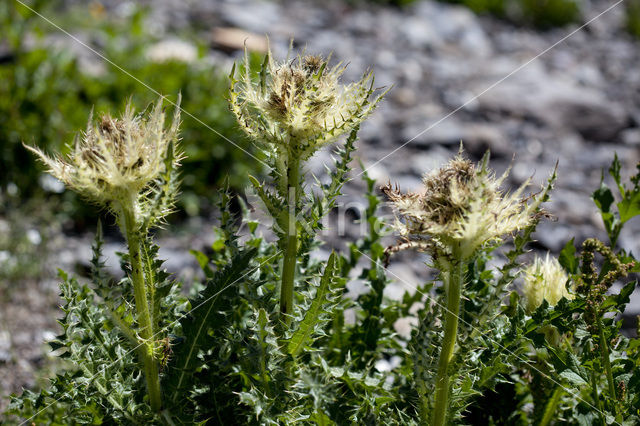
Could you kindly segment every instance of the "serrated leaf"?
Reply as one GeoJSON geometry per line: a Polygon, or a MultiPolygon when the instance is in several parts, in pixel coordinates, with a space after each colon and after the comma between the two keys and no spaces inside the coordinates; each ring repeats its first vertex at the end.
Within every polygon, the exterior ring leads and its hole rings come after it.
{"type": "Polygon", "coordinates": [[[633,281],[626,284],[620,292],[616,297],[618,305],[619,304],[625,304],[629,303],[631,294],[633,293],[637,284],[637,281],[633,281]]]}
{"type": "Polygon", "coordinates": [[[602,182],[600,186],[592,195],[593,200],[599,209],[602,213],[610,213],[610,208],[614,201],[614,197],[612,192],[610,188],[603,182],[602,182]]]}
{"type": "Polygon", "coordinates": [[[319,317],[322,312],[323,306],[326,301],[334,275],[335,269],[335,259],[336,255],[333,251],[329,258],[315,296],[303,319],[300,323],[298,329],[294,332],[289,341],[287,348],[288,351],[294,358],[298,356],[305,346],[309,343],[319,317]]]}
{"type": "Polygon", "coordinates": [[[623,223],[627,222],[630,219],[640,214],[640,190],[637,188],[632,191],[625,193],[622,201],[617,204],[618,209],[620,216],[620,221],[623,223]]]}
{"type": "Polygon", "coordinates": [[[278,197],[278,196],[270,192],[264,188],[264,184],[260,183],[256,178],[249,174],[249,179],[258,196],[271,216],[281,228],[285,228],[284,224],[285,224],[288,217],[282,201],[278,197]]]}
{"type": "Polygon", "coordinates": [[[579,258],[575,255],[576,251],[574,244],[574,237],[571,240],[567,242],[561,251],[558,260],[561,265],[566,270],[570,273],[574,274],[578,272],[579,264],[579,258]]]}

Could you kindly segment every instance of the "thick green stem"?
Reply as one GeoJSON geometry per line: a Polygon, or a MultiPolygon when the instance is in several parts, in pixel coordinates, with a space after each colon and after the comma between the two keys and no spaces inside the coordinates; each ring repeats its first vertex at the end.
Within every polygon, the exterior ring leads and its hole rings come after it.
{"type": "Polygon", "coordinates": [[[601,356],[602,361],[604,365],[607,378],[610,396],[614,403],[614,410],[617,417],[618,413],[618,408],[615,384],[613,378],[612,369],[609,356],[609,350],[607,342],[605,337],[601,319],[598,316],[597,323],[599,334],[599,344],[601,356]]]}
{"type": "Polygon", "coordinates": [[[461,291],[464,275],[463,270],[464,266],[464,262],[458,260],[447,274],[446,290],[447,302],[444,326],[445,332],[441,350],[438,361],[438,367],[436,380],[435,399],[435,406],[432,415],[431,426],[441,426],[445,424],[447,416],[449,403],[450,383],[450,378],[448,368],[453,355],[456,341],[460,306],[461,291]]]}
{"type": "Polygon", "coordinates": [[[290,157],[289,165],[287,171],[287,217],[283,236],[285,249],[283,261],[280,301],[280,310],[283,322],[286,326],[290,325],[293,309],[294,297],[294,281],[296,266],[298,237],[297,232],[296,219],[297,207],[299,196],[299,186],[300,175],[299,160],[290,157]]]}
{"type": "Polygon", "coordinates": [[[150,404],[153,411],[159,411],[161,407],[161,394],[158,364],[154,357],[153,350],[153,329],[146,286],[142,267],[140,237],[137,228],[133,201],[123,207],[123,217],[126,237],[128,245],[131,268],[131,279],[134,289],[134,295],[138,321],[140,328],[139,335],[144,340],[141,352],[143,364],[150,404]]]}

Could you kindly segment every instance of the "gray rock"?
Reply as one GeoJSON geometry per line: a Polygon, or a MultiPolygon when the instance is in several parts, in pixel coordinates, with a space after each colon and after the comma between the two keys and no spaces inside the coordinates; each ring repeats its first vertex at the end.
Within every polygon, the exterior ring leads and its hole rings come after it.
{"type": "Polygon", "coordinates": [[[11,358],[11,336],[8,331],[4,330],[0,330],[0,363],[8,362],[11,358]]]}
{"type": "Polygon", "coordinates": [[[410,158],[411,159],[410,166],[410,171],[416,175],[421,176],[431,171],[439,168],[447,162],[452,156],[451,152],[441,147],[436,146],[428,151],[424,151],[413,153],[410,158]]]}
{"type": "Polygon", "coordinates": [[[414,192],[422,190],[422,181],[421,177],[413,174],[404,174],[402,175],[397,175],[393,176],[392,182],[399,187],[400,187],[403,192],[414,192]]]}
{"type": "MultiPolygon", "coordinates": [[[[640,287],[637,286],[633,293],[632,293],[630,297],[630,301],[624,313],[625,316],[635,317],[640,315],[640,287]]],[[[613,294],[618,294],[623,286],[617,283],[612,286],[609,292],[613,294]]]]}
{"type": "Polygon", "coordinates": [[[441,145],[456,150],[462,142],[466,151],[476,156],[482,156],[488,149],[495,156],[501,156],[513,152],[506,138],[498,126],[479,123],[465,123],[451,117],[445,119],[413,124],[406,127],[403,132],[404,141],[400,143],[422,148],[431,148],[435,145],[441,145]]]}
{"type": "Polygon", "coordinates": [[[408,143],[415,147],[428,148],[435,144],[447,146],[457,146],[464,140],[466,135],[464,125],[454,118],[450,118],[442,120],[426,120],[408,125],[404,128],[402,134],[403,144],[408,143]]]}
{"type": "Polygon", "coordinates": [[[504,134],[498,126],[482,124],[473,124],[466,128],[466,134],[463,140],[465,150],[477,157],[481,157],[486,151],[490,151],[493,159],[495,158],[511,154],[513,150],[504,134]]]}
{"type": "Polygon", "coordinates": [[[620,138],[625,145],[629,145],[635,147],[640,146],[640,128],[631,128],[621,131],[620,138]]]}
{"type": "Polygon", "coordinates": [[[370,291],[370,290],[365,284],[362,280],[356,279],[358,280],[350,280],[347,286],[347,290],[345,297],[353,299],[357,299],[360,295],[365,294],[370,291]]]}
{"type": "MultiPolygon", "coordinates": [[[[126,248],[123,244],[111,242],[106,242],[103,247],[103,257],[105,264],[105,266],[110,275],[117,278],[122,278],[124,274],[120,267],[120,259],[116,253],[119,252],[125,252],[126,248]]],[[[91,258],[87,258],[88,260],[91,258]]]]}
{"type": "Polygon", "coordinates": [[[154,62],[178,61],[188,63],[192,63],[197,60],[198,55],[196,46],[186,41],[175,38],[168,38],[152,45],[146,51],[147,59],[154,62]]]}
{"type": "Polygon", "coordinates": [[[589,140],[606,142],[615,139],[621,130],[625,128],[629,122],[627,114],[621,106],[607,101],[597,92],[588,92],[582,91],[583,95],[582,100],[578,97],[569,100],[570,93],[567,93],[567,98],[555,100],[549,104],[549,108],[556,111],[558,115],[554,124],[572,128],[589,140]]]}
{"type": "Polygon", "coordinates": [[[249,30],[257,33],[268,34],[272,32],[282,18],[282,14],[279,6],[275,3],[262,1],[258,2],[232,2],[222,3],[219,9],[222,19],[233,26],[249,30]]]}
{"type": "Polygon", "coordinates": [[[399,29],[401,34],[406,38],[408,45],[414,48],[426,48],[443,43],[442,42],[442,37],[426,18],[418,16],[412,16],[405,20],[399,29]]]}
{"type": "Polygon", "coordinates": [[[158,254],[159,258],[164,260],[163,267],[170,273],[178,273],[186,268],[191,269],[188,275],[192,275],[193,271],[200,269],[195,257],[190,254],[184,247],[168,247],[166,245],[160,245],[160,249],[158,254]]]}
{"type": "Polygon", "coordinates": [[[624,229],[619,238],[618,242],[619,246],[629,253],[633,253],[634,256],[638,257],[640,254],[640,242],[637,238],[637,234],[630,232],[626,225],[624,229]]]}
{"type": "MultiPolygon", "coordinates": [[[[608,100],[602,92],[588,87],[581,87],[567,76],[548,73],[540,63],[532,62],[489,90],[486,89],[507,74],[500,70],[505,68],[503,64],[494,68],[494,77],[476,84],[477,93],[483,93],[478,99],[481,109],[491,111],[504,112],[524,118],[531,117],[558,129],[573,129],[587,139],[597,141],[609,141],[615,139],[621,130],[628,126],[629,120],[628,114],[620,104],[608,100]]],[[[505,69],[516,70],[518,65],[514,63],[505,69]]]]}
{"type": "Polygon", "coordinates": [[[553,252],[559,252],[564,246],[574,235],[571,228],[555,223],[545,222],[541,222],[538,226],[536,231],[533,236],[544,248],[553,252]]]}
{"type": "Polygon", "coordinates": [[[414,6],[414,14],[408,21],[408,25],[403,24],[403,32],[409,40],[418,45],[433,45],[441,47],[445,43],[452,45],[468,54],[476,56],[488,56],[492,50],[490,42],[479,23],[476,15],[467,8],[459,6],[444,5],[434,2],[421,1],[414,6]]]}

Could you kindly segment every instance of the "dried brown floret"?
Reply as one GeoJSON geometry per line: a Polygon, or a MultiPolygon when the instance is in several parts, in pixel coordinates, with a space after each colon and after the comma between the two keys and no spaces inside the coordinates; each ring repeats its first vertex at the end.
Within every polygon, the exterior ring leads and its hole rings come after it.
{"type": "Polygon", "coordinates": [[[311,75],[316,73],[325,63],[322,57],[318,55],[308,55],[303,57],[302,61],[303,63],[303,67],[307,73],[311,75]]]}

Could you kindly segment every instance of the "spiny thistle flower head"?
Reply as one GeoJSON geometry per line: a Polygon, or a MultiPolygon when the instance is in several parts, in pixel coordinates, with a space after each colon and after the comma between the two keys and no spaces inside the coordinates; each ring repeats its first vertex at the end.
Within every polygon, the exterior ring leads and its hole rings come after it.
{"type": "Polygon", "coordinates": [[[531,204],[520,198],[529,181],[525,182],[519,189],[508,195],[499,188],[508,175],[508,171],[498,179],[488,168],[488,153],[483,159],[479,168],[471,162],[463,157],[461,152],[442,168],[425,175],[423,179],[424,189],[419,193],[401,193],[399,189],[388,184],[381,189],[392,203],[397,215],[395,227],[406,241],[390,248],[390,252],[413,248],[430,252],[434,257],[444,259],[452,257],[460,260],[469,258],[485,243],[498,241],[504,236],[524,228],[533,222],[541,199],[535,199],[531,204]]]}
{"type": "Polygon", "coordinates": [[[76,136],[70,153],[66,158],[59,156],[50,157],[38,148],[26,146],[26,148],[35,153],[48,168],[50,173],[72,189],[99,205],[117,209],[117,203],[126,203],[133,199],[137,205],[155,194],[154,183],[169,168],[173,169],[177,167],[181,158],[175,147],[178,140],[179,112],[180,108],[176,107],[173,122],[167,131],[164,127],[165,116],[162,106],[162,97],[152,108],[148,115],[137,115],[129,102],[124,113],[119,119],[104,114],[95,124],[90,116],[86,131],[76,136]]]}
{"type": "Polygon", "coordinates": [[[546,300],[551,306],[555,305],[564,297],[571,300],[574,297],[566,290],[566,284],[568,280],[568,276],[558,261],[547,253],[545,258],[536,257],[533,263],[524,270],[524,284],[523,289],[526,311],[532,312],[546,300]]]}
{"type": "MultiPolygon", "coordinates": [[[[244,131],[259,143],[264,144],[268,154],[273,155],[275,150],[275,160],[284,162],[291,155],[304,161],[323,145],[331,142],[360,124],[375,107],[384,93],[372,99],[374,78],[372,73],[366,73],[360,81],[347,85],[341,85],[339,80],[346,67],[340,64],[329,69],[328,61],[319,56],[305,55],[280,63],[274,61],[270,51],[266,56],[257,78],[252,77],[248,54],[245,50],[245,63],[237,80],[235,76],[235,65],[231,75],[230,101],[232,110],[244,131]]],[[[279,169],[285,164],[276,164],[279,169]]]]}

